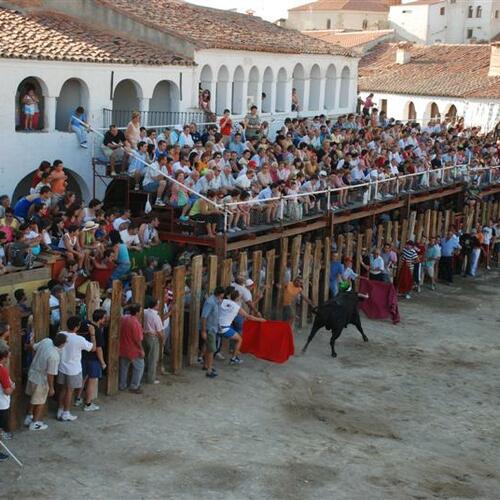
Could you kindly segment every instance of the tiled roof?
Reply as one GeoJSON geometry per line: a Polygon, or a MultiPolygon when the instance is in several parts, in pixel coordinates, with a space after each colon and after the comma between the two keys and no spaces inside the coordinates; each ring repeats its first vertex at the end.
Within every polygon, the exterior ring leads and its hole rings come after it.
{"type": "Polygon", "coordinates": [[[488,77],[491,49],[490,45],[449,45],[441,44],[426,46],[408,44],[411,55],[411,61],[405,64],[396,64],[397,43],[382,43],[366,54],[361,60],[359,66],[359,89],[363,91],[381,92],[414,95],[489,98],[500,99],[500,77],[488,77]]]}
{"type": "Polygon", "coordinates": [[[388,3],[384,0],[319,0],[309,3],[308,3],[288,10],[291,11],[333,11],[340,10],[355,11],[378,12],[388,12],[389,8],[388,3]]]}
{"type": "Polygon", "coordinates": [[[103,63],[161,65],[194,65],[193,61],[167,52],[162,48],[146,43],[130,39],[111,32],[97,29],[60,14],[43,12],[39,14],[23,15],[15,11],[0,8],[0,57],[7,58],[49,60],[103,63]]]}
{"type": "Polygon", "coordinates": [[[423,5],[432,5],[436,4],[443,3],[446,1],[444,0],[416,0],[410,3],[399,5],[405,7],[406,6],[423,5]]]}
{"type": "Polygon", "coordinates": [[[148,0],[146,9],[144,2],[136,0],[95,0],[93,1],[152,28],[189,41],[199,48],[210,48],[278,53],[302,54],[318,54],[352,56],[351,51],[304,35],[297,31],[283,28],[254,16],[194,5],[180,0],[148,0]]]}
{"type": "Polygon", "coordinates": [[[330,43],[338,44],[346,48],[354,48],[394,34],[394,30],[390,29],[385,30],[359,31],[344,32],[340,32],[333,30],[322,30],[304,31],[303,33],[330,43]]]}

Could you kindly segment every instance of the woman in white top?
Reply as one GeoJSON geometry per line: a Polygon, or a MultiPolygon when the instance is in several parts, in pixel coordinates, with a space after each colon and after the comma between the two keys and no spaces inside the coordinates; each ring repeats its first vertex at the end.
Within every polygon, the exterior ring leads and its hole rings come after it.
{"type": "Polygon", "coordinates": [[[220,333],[223,338],[234,340],[236,343],[233,356],[229,362],[234,365],[241,364],[242,360],[239,358],[242,341],[241,333],[236,331],[232,326],[233,322],[239,314],[245,319],[261,322],[265,322],[267,320],[252,315],[246,312],[238,301],[240,297],[240,293],[233,288],[228,297],[223,300],[220,306],[219,315],[219,325],[220,333]]]}
{"type": "Polygon", "coordinates": [[[141,141],[140,126],[140,113],[136,111],[132,113],[131,121],[129,123],[125,132],[125,136],[127,140],[130,144],[133,150],[137,149],[137,144],[141,141]]]}

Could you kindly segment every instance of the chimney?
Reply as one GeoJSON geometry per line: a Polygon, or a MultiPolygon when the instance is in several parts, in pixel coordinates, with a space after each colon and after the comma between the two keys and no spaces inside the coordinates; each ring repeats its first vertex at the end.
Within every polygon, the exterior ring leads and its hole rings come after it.
{"type": "Polygon", "coordinates": [[[491,48],[490,63],[488,75],[491,77],[500,76],[500,42],[496,42],[491,44],[491,48]]]}
{"type": "Polygon", "coordinates": [[[411,58],[410,47],[411,49],[412,44],[404,41],[397,44],[396,61],[397,64],[405,64],[409,62],[410,62],[411,58]]]}

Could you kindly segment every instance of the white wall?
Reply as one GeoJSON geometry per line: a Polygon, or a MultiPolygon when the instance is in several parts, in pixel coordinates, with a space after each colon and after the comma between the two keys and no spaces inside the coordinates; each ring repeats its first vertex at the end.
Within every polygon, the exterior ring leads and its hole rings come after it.
{"type": "Polygon", "coordinates": [[[405,4],[397,6],[390,7],[389,18],[390,28],[395,30],[396,35],[410,41],[423,44],[427,43],[429,28],[428,30],[429,16],[429,5],[418,5],[405,4]]]}
{"type": "Polygon", "coordinates": [[[365,29],[383,29],[388,27],[388,12],[367,12],[357,11],[337,10],[335,11],[289,11],[286,23],[286,27],[301,30],[299,31],[310,30],[339,29],[347,29],[359,30],[363,29],[363,21],[367,20],[368,24],[365,29]],[[330,19],[330,27],[326,22],[330,19]]]}

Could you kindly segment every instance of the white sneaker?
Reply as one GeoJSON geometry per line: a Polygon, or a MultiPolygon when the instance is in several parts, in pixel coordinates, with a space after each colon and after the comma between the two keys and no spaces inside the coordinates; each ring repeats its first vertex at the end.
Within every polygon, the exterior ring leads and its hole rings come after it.
{"type": "Polygon", "coordinates": [[[28,428],[33,421],[33,416],[31,415],[26,415],[25,419],[24,420],[24,426],[28,428]]]}
{"type": "Polygon", "coordinates": [[[161,199],[157,199],[155,202],[155,206],[165,207],[166,205],[161,199]]]}
{"type": "Polygon", "coordinates": [[[100,410],[100,407],[94,403],[93,402],[89,405],[84,405],[83,407],[83,411],[86,412],[92,412],[100,410]]]}
{"type": "Polygon", "coordinates": [[[225,360],[225,356],[221,353],[219,352],[215,354],[215,359],[221,360],[221,361],[225,360]]]}
{"type": "Polygon", "coordinates": [[[153,384],[156,385],[160,384],[160,380],[154,380],[153,384]]]}
{"type": "Polygon", "coordinates": [[[29,430],[32,431],[37,431],[46,430],[48,427],[48,425],[42,422],[32,422],[29,427],[29,430]]]}
{"type": "Polygon", "coordinates": [[[82,406],[83,402],[84,401],[80,398],[76,398],[74,402],[73,406],[78,407],[82,406]]]}
{"type": "Polygon", "coordinates": [[[65,412],[62,414],[61,421],[73,421],[77,419],[78,417],[74,415],[73,415],[68,411],[69,412],[65,412]]]}
{"type": "Polygon", "coordinates": [[[57,420],[61,420],[62,418],[62,414],[63,416],[64,410],[62,408],[58,408],[57,413],[57,417],[56,415],[57,420]]]}
{"type": "Polygon", "coordinates": [[[81,143],[80,146],[85,149],[88,149],[88,147],[87,143],[81,143]]]}

